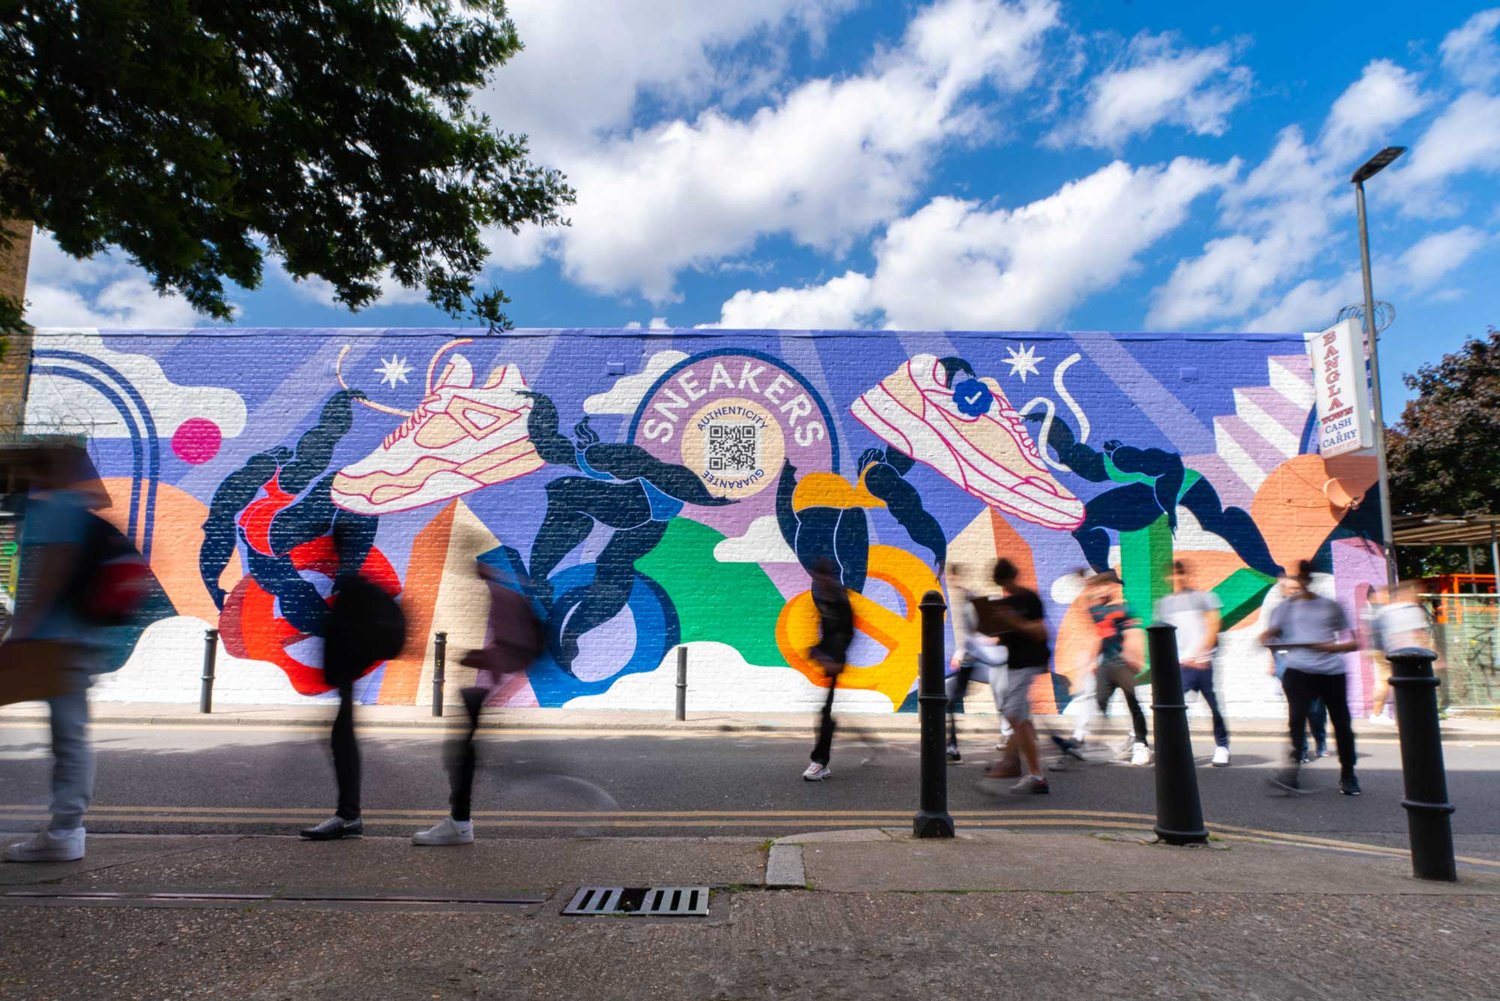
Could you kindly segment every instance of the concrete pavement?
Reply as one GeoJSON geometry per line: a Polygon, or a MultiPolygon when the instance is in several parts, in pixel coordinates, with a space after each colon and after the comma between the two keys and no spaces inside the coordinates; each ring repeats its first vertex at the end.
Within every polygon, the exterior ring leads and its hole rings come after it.
{"type": "Polygon", "coordinates": [[[1083,833],[977,832],[949,841],[918,841],[897,829],[814,833],[768,844],[745,838],[488,839],[460,849],[419,849],[400,838],[313,845],[282,837],[97,837],[86,861],[56,867],[0,865],[0,999],[74,999],[82,992],[118,1001],[222,996],[251,999],[458,998],[859,998],[912,997],[1123,998],[1468,998],[1493,996],[1500,949],[1492,930],[1500,912],[1500,870],[1465,864],[1458,885],[1415,882],[1401,860],[1313,848],[1227,840],[1209,848],[1178,849],[1083,833]],[[565,917],[559,913],[577,885],[709,885],[717,888],[707,918],[565,917]],[[808,889],[763,890],[768,848],[801,848],[808,889]]]}

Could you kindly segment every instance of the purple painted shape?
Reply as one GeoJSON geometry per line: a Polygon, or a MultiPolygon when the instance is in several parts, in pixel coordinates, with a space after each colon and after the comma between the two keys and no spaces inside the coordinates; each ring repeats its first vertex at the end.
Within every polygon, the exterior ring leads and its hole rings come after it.
{"type": "Polygon", "coordinates": [[[1215,419],[1227,435],[1239,444],[1263,473],[1268,474],[1286,459],[1281,450],[1269,442],[1247,421],[1237,416],[1223,416],[1215,419]]]}
{"type": "Polygon", "coordinates": [[[1184,458],[1184,463],[1187,468],[1198,471],[1214,488],[1224,506],[1233,506],[1248,510],[1253,500],[1253,492],[1241,477],[1217,453],[1184,458]]]}
{"type": "Polygon", "coordinates": [[[1257,386],[1239,390],[1243,395],[1284,428],[1299,437],[1308,417],[1308,412],[1274,388],[1267,386],[1257,386]]]}
{"type": "MultiPolygon", "coordinates": [[[[1331,546],[1337,598],[1357,628],[1369,588],[1383,583],[1385,578],[1385,562],[1379,547],[1364,539],[1347,538],[1334,541],[1331,546]]],[[[1373,690],[1373,663],[1364,650],[1347,656],[1350,710],[1357,718],[1367,714],[1373,690]]]]}

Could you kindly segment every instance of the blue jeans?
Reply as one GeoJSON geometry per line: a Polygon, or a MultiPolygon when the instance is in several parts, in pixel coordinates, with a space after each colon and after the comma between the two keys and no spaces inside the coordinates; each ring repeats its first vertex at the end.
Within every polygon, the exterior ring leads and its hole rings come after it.
{"type": "Polygon", "coordinates": [[[56,831],[72,830],[81,826],[84,815],[92,799],[95,771],[94,753],[88,735],[89,710],[87,692],[91,682],[91,674],[81,662],[69,667],[72,683],[69,692],[48,699],[53,760],[49,829],[56,831]]]}
{"type": "Polygon", "coordinates": [[[1210,710],[1216,746],[1227,747],[1229,738],[1228,731],[1218,705],[1213,680],[1213,666],[1198,668],[1184,665],[1181,669],[1184,695],[1194,691],[1198,692],[1210,710]]]}

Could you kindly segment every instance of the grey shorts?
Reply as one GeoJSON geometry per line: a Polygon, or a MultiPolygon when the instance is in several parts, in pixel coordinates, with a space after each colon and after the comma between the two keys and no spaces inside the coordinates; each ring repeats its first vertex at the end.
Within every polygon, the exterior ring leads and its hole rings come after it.
{"type": "Polygon", "coordinates": [[[1014,725],[1031,719],[1031,686],[1036,679],[1046,673],[1046,669],[1039,667],[1009,668],[1007,675],[1007,685],[1001,706],[1002,715],[1014,725]]]}

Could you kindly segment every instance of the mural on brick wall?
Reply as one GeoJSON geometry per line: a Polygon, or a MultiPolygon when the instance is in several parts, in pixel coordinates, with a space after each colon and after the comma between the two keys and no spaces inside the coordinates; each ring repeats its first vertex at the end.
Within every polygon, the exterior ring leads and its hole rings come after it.
{"type": "MultiPolygon", "coordinates": [[[[1310,455],[1311,372],[1300,336],[704,331],[517,331],[491,336],[420,330],[38,331],[26,418],[30,429],[85,431],[114,504],[105,514],[148,555],[164,593],[123,666],[98,689],[104,699],[193,700],[205,628],[222,637],[217,701],[277,702],[324,696],[321,639],[331,581],[339,566],[356,566],[402,600],[413,630],[408,649],[358,682],[360,700],[407,705],[428,697],[437,631],[453,650],[482,644],[487,599],[475,562],[502,567],[548,624],[548,653],[493,695],[504,706],[667,707],[672,701],[677,646],[690,650],[692,703],[699,708],[782,709],[815,704],[822,676],[805,655],[817,636],[807,570],[828,558],[850,590],[860,635],[843,681],[851,707],[889,711],[912,705],[919,639],[918,600],[930,589],[956,594],[949,569],[964,565],[978,578],[999,555],[1013,559],[1046,600],[1057,653],[1055,682],[1039,695],[1048,709],[1074,692],[1092,630],[1077,571],[1118,569],[1130,604],[1145,614],[1166,590],[1165,571],[1175,554],[1223,601],[1222,697],[1241,712],[1277,711],[1256,629],[1281,568],[1310,557],[1325,575],[1318,584],[1356,613],[1383,566],[1370,538],[1378,529],[1371,458],[1310,455]]],[[[464,669],[448,666],[451,690],[465,683],[464,669]]],[[[1368,671],[1354,675],[1358,703],[1368,671]]]]}

